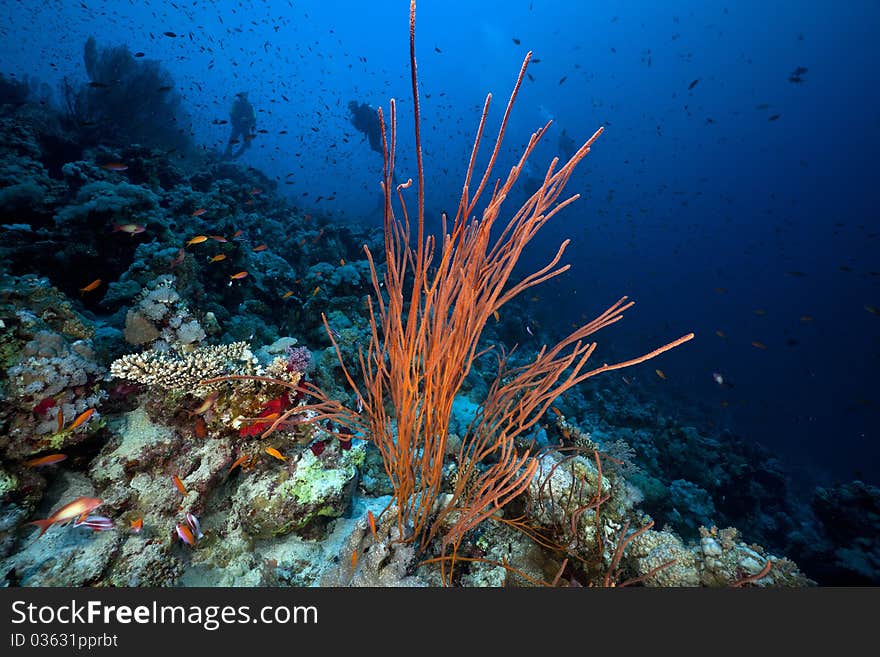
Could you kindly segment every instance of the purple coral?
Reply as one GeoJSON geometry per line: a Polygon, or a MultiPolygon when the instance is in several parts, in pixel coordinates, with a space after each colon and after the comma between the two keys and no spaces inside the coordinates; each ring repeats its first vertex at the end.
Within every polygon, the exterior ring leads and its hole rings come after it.
{"type": "Polygon", "coordinates": [[[290,346],[285,349],[285,355],[287,359],[287,371],[305,373],[308,369],[311,363],[311,353],[307,347],[296,347],[290,346]]]}

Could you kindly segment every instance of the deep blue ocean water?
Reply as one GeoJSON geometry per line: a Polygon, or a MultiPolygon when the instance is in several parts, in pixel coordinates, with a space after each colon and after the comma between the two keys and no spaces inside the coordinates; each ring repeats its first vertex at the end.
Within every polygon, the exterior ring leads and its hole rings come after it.
{"type": "MultiPolygon", "coordinates": [[[[697,338],[656,362],[625,375],[669,415],[726,429],[767,446],[809,487],[851,480],[880,484],[880,255],[879,188],[875,158],[880,146],[880,95],[875,84],[880,14],[878,3],[797,1],[565,3],[541,0],[420,2],[416,36],[429,225],[437,228],[441,211],[454,212],[485,93],[493,93],[489,134],[493,134],[526,52],[534,55],[511,118],[498,172],[509,169],[531,133],[552,118],[552,126],[530,162],[530,174],[541,178],[564,132],[581,144],[600,126],[606,129],[567,187],[582,198],[555,218],[530,247],[522,264],[533,267],[552,257],[562,239],[572,239],[565,258],[572,269],[532,295],[520,338],[532,324],[560,338],[572,324],[592,317],[625,293],[638,302],[625,319],[600,337],[599,360],[634,356],[692,330],[697,338]]],[[[266,172],[299,207],[344,223],[381,225],[381,158],[349,123],[347,104],[353,99],[377,107],[399,99],[398,178],[414,176],[407,1],[368,3],[287,1],[39,2],[2,1],[0,72],[37,79],[55,104],[63,77],[85,79],[81,45],[91,35],[103,46],[125,45],[166,66],[193,122],[183,127],[204,148],[222,148],[228,136],[227,113],[237,91],[248,91],[262,133],[240,160],[266,172]]],[[[512,204],[526,196],[517,189],[512,204]]]]}

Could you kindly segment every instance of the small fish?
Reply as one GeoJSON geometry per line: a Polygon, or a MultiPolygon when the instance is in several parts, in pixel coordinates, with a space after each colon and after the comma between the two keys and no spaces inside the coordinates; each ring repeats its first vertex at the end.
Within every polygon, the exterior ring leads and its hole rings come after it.
{"type": "Polygon", "coordinates": [[[316,286],[312,292],[311,295],[313,297],[317,295],[321,288],[320,286],[316,286]]]}
{"type": "Polygon", "coordinates": [[[695,79],[689,84],[688,89],[689,90],[691,90],[699,83],[700,79],[695,79]]]}
{"type": "Polygon", "coordinates": [[[345,266],[346,264],[346,262],[344,258],[341,258],[339,262],[340,266],[345,266]]]}
{"type": "Polygon", "coordinates": [[[260,252],[265,250],[269,247],[264,243],[257,246],[252,249],[253,252],[260,252]]]}
{"type": "Polygon", "coordinates": [[[248,194],[253,195],[257,195],[262,194],[263,189],[257,188],[251,188],[253,189],[249,190],[248,194]]]}
{"type": "Polygon", "coordinates": [[[356,568],[358,561],[358,551],[354,550],[352,554],[351,561],[351,568],[354,569],[356,568]]]}
{"type": "Polygon", "coordinates": [[[194,237],[187,242],[186,245],[187,246],[203,243],[203,242],[207,241],[208,237],[203,235],[199,235],[194,237]]]}
{"type": "Polygon", "coordinates": [[[800,321],[803,322],[809,322],[813,321],[813,317],[809,315],[804,315],[800,317],[800,321]]]}
{"type": "Polygon", "coordinates": [[[494,312],[493,310],[493,315],[496,322],[496,323],[500,322],[500,316],[497,310],[495,310],[494,312]]]}
{"type": "Polygon", "coordinates": [[[655,372],[660,379],[665,381],[667,377],[663,371],[659,369],[655,369],[655,372]]]}
{"type": "Polygon", "coordinates": [[[567,79],[567,76],[564,76],[559,80],[558,85],[562,85],[567,79]]]}
{"type": "Polygon", "coordinates": [[[177,34],[173,32],[169,31],[164,31],[163,34],[168,37],[174,38],[177,37],[177,34]]]}
{"type": "Polygon", "coordinates": [[[204,535],[200,528],[200,524],[196,516],[189,512],[186,512],[185,517],[186,522],[192,533],[196,539],[201,539],[204,535]]]}
{"type": "Polygon", "coordinates": [[[218,254],[216,255],[208,258],[208,261],[212,263],[215,262],[221,261],[227,258],[225,254],[218,254]]]}
{"type": "Polygon", "coordinates": [[[512,40],[515,45],[519,45],[521,44],[521,40],[518,38],[513,37],[512,40]]]}
{"type": "Polygon", "coordinates": [[[109,171],[114,171],[118,172],[127,170],[129,167],[125,164],[121,162],[111,162],[99,165],[100,168],[109,171]]]}
{"type": "Polygon", "coordinates": [[[101,531],[113,530],[114,526],[112,519],[102,516],[93,516],[89,515],[84,518],[82,516],[72,523],[74,527],[85,526],[96,532],[101,531]]]}
{"type": "Polygon", "coordinates": [[[266,453],[275,458],[281,461],[286,461],[286,457],[281,454],[277,449],[271,447],[265,449],[266,453]]]}
{"type": "Polygon", "coordinates": [[[143,528],[143,517],[139,517],[134,520],[132,520],[130,524],[130,528],[129,528],[132,533],[140,533],[143,528]]]}
{"type": "Polygon", "coordinates": [[[525,329],[529,336],[534,336],[534,334],[532,330],[528,324],[527,326],[526,324],[525,329]]]}
{"type": "Polygon", "coordinates": [[[191,213],[192,218],[193,217],[197,217],[202,215],[206,213],[207,212],[206,208],[202,207],[200,207],[191,213]]]}
{"type": "Polygon", "coordinates": [[[57,420],[56,433],[60,433],[63,429],[64,419],[63,411],[60,407],[57,413],[57,420]]]}
{"type": "Polygon", "coordinates": [[[751,344],[754,347],[759,349],[766,350],[767,346],[763,343],[758,341],[752,341],[751,344]]]}
{"type": "Polygon", "coordinates": [[[26,524],[38,526],[41,530],[38,538],[44,534],[53,524],[66,522],[75,518],[83,517],[87,517],[89,513],[103,503],[101,499],[86,497],[80,497],[65,505],[45,519],[30,522],[26,524]]]}
{"type": "Polygon", "coordinates": [[[30,467],[41,467],[58,463],[68,459],[65,454],[58,453],[43,456],[26,461],[23,465],[30,467]]]}
{"type": "Polygon", "coordinates": [[[93,281],[84,287],[79,288],[80,294],[93,291],[99,287],[102,283],[102,279],[98,278],[93,281]]]}
{"type": "Polygon", "coordinates": [[[778,120],[781,116],[781,114],[774,114],[769,117],[768,116],[768,121],[770,121],[770,122],[778,120]]]}
{"type": "Polygon", "coordinates": [[[236,274],[230,275],[230,279],[235,280],[239,280],[244,278],[248,276],[248,272],[246,271],[242,271],[237,273],[236,274]]]}
{"type": "Polygon", "coordinates": [[[227,476],[237,467],[241,466],[244,463],[250,458],[249,455],[242,455],[237,459],[233,462],[227,473],[227,476]]]}
{"type": "Polygon", "coordinates": [[[880,316],[880,309],[874,306],[870,305],[865,305],[864,308],[867,312],[871,313],[871,314],[880,316]]]}
{"type": "Polygon", "coordinates": [[[92,408],[85,411],[75,418],[71,425],[67,427],[67,431],[71,431],[77,428],[83,424],[95,413],[95,409],[92,408]]]}
{"type": "Polygon", "coordinates": [[[103,89],[110,88],[111,85],[98,81],[93,81],[88,83],[89,88],[99,88],[103,89]]]}
{"type": "Polygon", "coordinates": [[[281,300],[289,298],[294,295],[294,291],[290,290],[288,290],[282,295],[281,296],[281,300]]]}
{"type": "Polygon", "coordinates": [[[374,516],[372,511],[368,510],[367,517],[371,532],[371,533],[375,540],[377,534],[376,529],[376,525],[374,516]]]}
{"type": "Polygon", "coordinates": [[[192,532],[190,528],[186,525],[176,524],[176,530],[178,538],[185,543],[191,546],[193,546],[195,542],[195,539],[192,532]]]}
{"type": "Polygon", "coordinates": [[[214,391],[208,395],[202,403],[195,409],[189,412],[190,417],[194,415],[200,415],[206,412],[212,408],[216,402],[219,396],[219,391],[214,391]]]}
{"type": "Polygon", "coordinates": [[[549,409],[560,419],[564,419],[564,415],[563,414],[557,407],[553,406],[549,409]]]}
{"type": "Polygon", "coordinates": [[[140,58],[145,56],[145,54],[146,53],[138,51],[140,52],[136,52],[134,55],[135,58],[140,58]]]}
{"type": "Polygon", "coordinates": [[[210,238],[211,239],[217,242],[222,243],[227,243],[228,241],[224,236],[220,235],[211,235],[210,238]]]}
{"type": "Polygon", "coordinates": [[[239,229],[234,232],[232,238],[234,241],[242,236],[244,231],[241,229],[239,229]]]}
{"type": "Polygon", "coordinates": [[[180,248],[175,258],[172,259],[169,264],[170,268],[172,269],[181,264],[184,260],[186,255],[184,249],[180,248]]]}
{"type": "Polygon", "coordinates": [[[712,375],[714,381],[719,385],[724,385],[724,380],[723,375],[717,372],[713,372],[712,375]]]}
{"type": "Polygon", "coordinates": [[[715,333],[719,338],[725,338],[727,337],[725,333],[724,332],[720,330],[716,330],[715,333]]]}
{"type": "Polygon", "coordinates": [[[147,229],[143,226],[135,223],[130,223],[122,224],[116,223],[113,228],[113,232],[123,232],[128,234],[131,236],[142,233],[147,229]]]}
{"type": "Polygon", "coordinates": [[[187,496],[188,492],[185,486],[181,480],[177,475],[172,475],[172,480],[174,484],[179,491],[183,496],[187,496]]]}

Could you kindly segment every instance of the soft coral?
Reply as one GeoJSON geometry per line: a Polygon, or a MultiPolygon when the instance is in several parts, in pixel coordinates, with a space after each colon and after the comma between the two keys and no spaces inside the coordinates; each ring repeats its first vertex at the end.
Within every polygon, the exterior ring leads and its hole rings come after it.
{"type": "Polygon", "coordinates": [[[269,400],[262,405],[262,410],[258,417],[263,418],[272,418],[262,422],[254,422],[241,427],[238,434],[243,437],[248,436],[256,436],[268,429],[278,416],[288,410],[293,405],[287,393],[284,394],[276,398],[269,400]]]}

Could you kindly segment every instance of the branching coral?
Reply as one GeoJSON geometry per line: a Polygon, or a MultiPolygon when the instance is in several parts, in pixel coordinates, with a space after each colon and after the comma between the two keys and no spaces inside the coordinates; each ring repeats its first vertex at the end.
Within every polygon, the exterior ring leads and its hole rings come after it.
{"type": "Polygon", "coordinates": [[[198,385],[200,381],[235,372],[240,373],[255,371],[256,361],[247,342],[238,342],[225,345],[203,345],[186,352],[179,349],[163,350],[152,349],[140,353],[123,356],[112,363],[110,369],[111,374],[115,377],[179,392],[191,392],[199,389],[198,385]]]}

